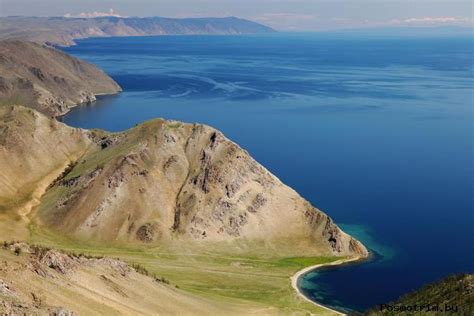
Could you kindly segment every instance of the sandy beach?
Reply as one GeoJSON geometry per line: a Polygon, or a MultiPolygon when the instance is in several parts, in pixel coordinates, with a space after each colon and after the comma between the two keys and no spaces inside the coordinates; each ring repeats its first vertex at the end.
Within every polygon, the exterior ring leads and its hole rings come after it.
{"type": "Polygon", "coordinates": [[[296,273],[290,278],[292,286],[298,294],[301,297],[305,300],[311,303],[338,315],[347,315],[343,313],[332,309],[323,305],[317,303],[313,301],[304,295],[299,288],[297,284],[299,278],[306,273],[313,270],[324,267],[331,266],[342,265],[347,263],[365,259],[367,259],[362,257],[352,257],[354,258],[343,259],[339,260],[329,263],[310,266],[301,270],[296,273]]]}

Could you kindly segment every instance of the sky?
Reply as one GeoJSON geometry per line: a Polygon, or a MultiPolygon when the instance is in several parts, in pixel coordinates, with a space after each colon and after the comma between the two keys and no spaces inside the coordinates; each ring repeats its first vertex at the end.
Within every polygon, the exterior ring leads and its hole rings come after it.
{"type": "Polygon", "coordinates": [[[312,31],[334,29],[346,29],[366,27],[405,26],[436,26],[453,25],[473,27],[473,0],[468,0],[0,0],[0,16],[22,15],[31,16],[75,16],[90,17],[106,15],[139,16],[192,17],[210,17],[235,16],[248,19],[268,25],[278,30],[295,31],[312,31]]]}

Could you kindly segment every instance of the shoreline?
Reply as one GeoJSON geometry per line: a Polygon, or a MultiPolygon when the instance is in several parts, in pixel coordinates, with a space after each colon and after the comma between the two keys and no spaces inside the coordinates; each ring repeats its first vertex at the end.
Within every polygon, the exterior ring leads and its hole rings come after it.
{"type": "Polygon", "coordinates": [[[290,278],[292,286],[298,295],[306,301],[326,310],[342,316],[347,314],[333,309],[316,302],[304,295],[298,286],[298,281],[300,277],[310,271],[318,269],[323,267],[332,266],[343,265],[348,263],[357,261],[367,259],[367,257],[351,257],[353,258],[342,259],[327,263],[310,266],[298,271],[290,278]]]}
{"type": "MultiPolygon", "coordinates": [[[[74,104],[67,108],[67,110],[63,113],[54,116],[55,119],[61,122],[63,117],[70,113],[70,111],[78,107],[79,107],[92,104],[96,102],[97,102],[97,97],[106,96],[112,96],[121,94],[123,91],[120,87],[120,90],[116,92],[107,92],[94,94],[94,97],[96,97],[96,100],[83,102],[74,104]]],[[[100,67],[99,69],[103,71],[100,67]]]]}

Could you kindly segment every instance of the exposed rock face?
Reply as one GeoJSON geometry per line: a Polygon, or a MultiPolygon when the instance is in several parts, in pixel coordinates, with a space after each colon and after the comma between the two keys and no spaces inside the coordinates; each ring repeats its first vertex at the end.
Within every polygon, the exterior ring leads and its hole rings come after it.
{"type": "Polygon", "coordinates": [[[74,269],[77,263],[74,259],[69,256],[53,250],[50,250],[38,257],[39,262],[47,267],[56,271],[60,273],[65,274],[74,269]]]}
{"type": "Polygon", "coordinates": [[[0,296],[7,296],[14,297],[15,295],[11,288],[7,283],[2,280],[0,280],[0,296]]]}
{"type": "Polygon", "coordinates": [[[103,17],[90,19],[76,18],[66,18],[54,17],[50,18],[34,17],[5,17],[0,19],[0,39],[24,39],[44,43],[50,43],[67,46],[75,44],[74,40],[90,37],[125,36],[166,35],[192,35],[203,34],[226,35],[266,33],[275,32],[270,28],[254,22],[234,17],[216,18],[190,18],[180,19],[157,17],[147,17],[143,18],[133,17],[129,18],[109,17],[103,17]]]}
{"type": "Polygon", "coordinates": [[[58,50],[29,42],[21,41],[0,41],[0,104],[20,104],[29,106],[51,116],[57,116],[68,112],[70,108],[78,104],[94,102],[97,94],[110,94],[119,92],[120,88],[110,77],[93,65],[67,55],[58,50]]]}
{"type": "MultiPolygon", "coordinates": [[[[25,108],[17,107],[10,111],[11,120],[5,121],[3,128],[24,141],[33,153],[50,153],[58,145],[47,141],[35,142],[45,125],[55,125],[58,132],[69,135],[68,144],[74,143],[81,154],[49,187],[38,208],[37,220],[69,235],[91,239],[110,241],[120,240],[133,242],[156,243],[195,241],[203,243],[232,242],[250,245],[263,244],[283,251],[281,245],[289,245],[288,249],[296,254],[353,255],[364,256],[367,252],[363,245],[340,230],[328,216],[311,205],[260,165],[245,151],[211,127],[159,120],[150,121],[122,133],[114,134],[98,131],[87,132],[67,127],[25,108]],[[33,120],[35,129],[21,129],[14,122],[22,123],[24,119],[33,120]]],[[[22,161],[24,155],[13,146],[2,149],[9,159],[22,161]]],[[[9,176],[1,174],[8,181],[14,182],[9,176]]]]}

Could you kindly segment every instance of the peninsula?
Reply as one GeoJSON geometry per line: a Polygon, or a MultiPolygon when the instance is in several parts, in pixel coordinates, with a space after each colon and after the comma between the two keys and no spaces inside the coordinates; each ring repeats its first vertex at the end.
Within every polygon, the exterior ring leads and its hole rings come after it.
{"type": "Polygon", "coordinates": [[[35,109],[50,116],[58,116],[67,113],[71,107],[81,104],[93,102],[98,94],[113,94],[122,90],[117,83],[101,70],[91,64],[68,55],[54,48],[22,40],[5,40],[0,42],[0,104],[4,105],[11,104],[21,104],[35,109]]]}

